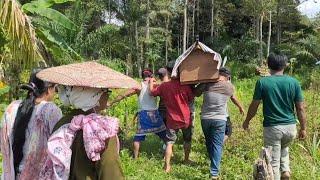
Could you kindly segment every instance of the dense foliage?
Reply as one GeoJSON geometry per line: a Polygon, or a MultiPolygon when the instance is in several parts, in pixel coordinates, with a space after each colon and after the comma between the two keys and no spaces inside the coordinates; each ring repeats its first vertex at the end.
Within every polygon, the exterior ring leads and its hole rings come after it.
{"type": "MultiPolygon", "coordinates": [[[[47,65],[58,65],[80,60],[100,60],[109,64],[130,75],[138,76],[143,68],[151,68],[156,69],[164,65],[170,60],[174,60],[199,37],[200,40],[216,51],[227,57],[229,61],[234,61],[239,63],[252,71],[262,64],[269,52],[276,51],[286,54],[292,61],[294,71],[298,71],[306,67],[312,67],[320,55],[319,46],[320,37],[318,30],[320,18],[310,19],[304,16],[297,10],[297,6],[304,1],[280,0],[272,0],[268,1],[258,0],[208,0],[204,1],[196,0],[96,0],[92,1],[58,0],[48,0],[24,1],[20,0],[22,12],[28,15],[32,25],[25,24],[25,28],[35,33],[31,40],[35,38],[39,40],[33,48],[39,49],[40,58],[45,60],[47,65]]],[[[0,40],[0,48],[6,44],[10,47],[6,57],[1,56],[2,68],[6,69],[9,59],[15,63],[9,71],[18,66],[31,64],[16,56],[22,53],[17,51],[13,45],[22,36],[10,35],[12,29],[5,25],[0,32],[7,37],[7,41],[0,40]]],[[[19,1],[3,0],[2,6],[14,7],[9,2],[17,2],[19,1]]],[[[27,57],[31,60],[39,60],[39,57],[27,57]]],[[[24,66],[27,70],[31,66],[24,66]]],[[[33,34],[23,33],[22,35],[33,34]]]]}
{"type": "MultiPolygon", "coordinates": [[[[308,126],[309,136],[306,142],[295,142],[291,150],[293,179],[320,179],[319,127],[319,113],[320,68],[314,65],[320,57],[320,16],[310,19],[302,15],[296,8],[305,0],[143,0],[0,0],[0,116],[5,107],[13,97],[21,97],[17,89],[18,83],[27,81],[30,68],[38,66],[52,66],[87,60],[96,60],[105,65],[134,77],[139,77],[142,68],[156,69],[175,59],[198,38],[207,45],[228,59],[227,65],[231,68],[239,99],[248,107],[256,78],[256,68],[264,65],[265,59],[270,52],[281,52],[289,57],[290,63],[286,73],[293,75],[301,81],[304,88],[307,104],[308,126]]],[[[191,166],[182,165],[182,144],[178,145],[173,159],[174,169],[170,175],[162,172],[162,154],[160,141],[154,137],[147,139],[142,148],[142,157],[136,161],[131,159],[131,145],[135,124],[132,118],[137,110],[136,97],[130,97],[108,111],[108,113],[121,119],[124,132],[125,149],[120,153],[125,174],[130,179],[207,179],[208,165],[204,141],[197,116],[195,134],[191,157],[196,163],[191,166]]],[[[250,133],[243,132],[240,127],[243,119],[232,105],[230,110],[235,129],[234,134],[225,147],[222,169],[222,179],[251,179],[252,165],[262,145],[261,113],[254,120],[250,133]]],[[[198,114],[201,99],[196,102],[198,114]]]]}

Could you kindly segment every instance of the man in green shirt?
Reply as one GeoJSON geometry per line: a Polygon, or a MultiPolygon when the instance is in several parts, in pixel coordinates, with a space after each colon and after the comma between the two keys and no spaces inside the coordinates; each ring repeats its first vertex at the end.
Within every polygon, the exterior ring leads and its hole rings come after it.
{"type": "Polygon", "coordinates": [[[250,120],[256,115],[260,102],[263,101],[263,113],[264,119],[263,124],[264,130],[263,134],[264,140],[264,146],[272,148],[272,164],[275,180],[284,179],[290,179],[289,156],[289,145],[295,137],[297,133],[296,124],[295,108],[300,124],[299,138],[305,139],[306,135],[306,122],[303,97],[301,88],[298,81],[294,78],[283,74],[285,68],[287,63],[287,56],[271,54],[268,58],[268,67],[272,76],[264,77],[257,81],[252,103],[250,105],[246,119],[243,123],[243,127],[246,131],[248,129],[250,120]]]}

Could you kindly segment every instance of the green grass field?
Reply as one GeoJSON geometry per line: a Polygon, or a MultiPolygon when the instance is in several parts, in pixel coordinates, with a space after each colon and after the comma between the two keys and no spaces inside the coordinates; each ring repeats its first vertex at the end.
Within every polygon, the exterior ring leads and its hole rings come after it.
{"type": "MultiPolygon", "coordinates": [[[[109,114],[118,117],[122,122],[122,128],[125,132],[124,139],[125,139],[124,148],[120,154],[123,168],[126,178],[130,180],[141,180],[196,179],[209,179],[209,162],[206,151],[204,139],[200,124],[199,114],[202,98],[197,98],[196,103],[197,117],[196,117],[191,156],[191,160],[195,163],[187,166],[183,164],[183,150],[181,136],[174,148],[174,156],[172,160],[172,172],[168,174],[164,173],[162,169],[163,164],[162,143],[155,135],[149,135],[146,140],[142,144],[140,157],[137,161],[132,159],[132,140],[135,130],[135,124],[132,119],[137,109],[136,97],[130,97],[108,111],[109,114]]],[[[259,153],[262,146],[262,120],[261,107],[258,115],[252,121],[249,132],[243,131],[241,127],[243,121],[245,117],[241,116],[235,106],[229,101],[229,109],[233,124],[233,134],[226,144],[224,148],[221,172],[221,179],[233,180],[234,179],[252,179],[252,166],[259,153]]],[[[290,149],[290,154],[292,173],[293,179],[302,180],[315,180],[320,179],[320,134],[316,136],[320,130],[320,93],[310,90],[304,91],[307,107],[308,135],[308,139],[303,142],[296,140],[290,149]]],[[[247,110],[252,97],[255,80],[243,80],[234,82],[237,89],[237,95],[247,110]]]]}
{"type": "MultiPolygon", "coordinates": [[[[159,138],[150,134],[142,144],[140,157],[137,161],[132,159],[132,139],[135,129],[135,124],[132,119],[136,109],[136,97],[131,97],[110,110],[109,113],[118,117],[123,121],[122,126],[125,132],[125,147],[121,154],[122,166],[127,179],[151,179],[209,179],[209,162],[206,151],[204,139],[200,125],[199,112],[202,100],[200,97],[196,100],[197,111],[197,117],[195,123],[195,130],[193,140],[191,158],[195,164],[187,165],[183,165],[183,150],[181,138],[179,142],[175,145],[172,166],[172,172],[168,174],[164,173],[162,169],[163,164],[162,143],[159,138]]],[[[241,127],[243,121],[245,117],[241,116],[235,106],[230,101],[229,108],[233,124],[233,134],[226,144],[224,150],[221,171],[221,179],[252,179],[252,166],[259,153],[262,146],[262,118],[261,107],[258,115],[252,121],[249,132],[244,132],[241,127]]],[[[290,154],[292,173],[293,179],[299,179],[311,180],[320,179],[320,150],[317,144],[320,138],[315,136],[320,130],[320,117],[319,113],[320,101],[320,93],[309,90],[304,92],[307,106],[308,134],[308,139],[303,142],[296,140],[290,149],[290,154]]],[[[244,80],[234,82],[237,89],[237,95],[247,109],[252,97],[255,80],[244,80]]]]}

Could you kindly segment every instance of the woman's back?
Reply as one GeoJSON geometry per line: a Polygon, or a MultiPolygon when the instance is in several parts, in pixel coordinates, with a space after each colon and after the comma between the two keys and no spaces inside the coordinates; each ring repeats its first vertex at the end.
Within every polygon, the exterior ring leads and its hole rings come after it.
{"type": "MultiPolygon", "coordinates": [[[[61,110],[53,103],[44,101],[39,102],[41,103],[35,105],[29,122],[26,130],[25,137],[25,142],[23,146],[23,158],[19,165],[19,174],[26,179],[30,178],[33,179],[37,179],[38,176],[44,162],[46,156],[47,142],[50,135],[55,124],[59,121],[62,116],[61,110]]],[[[4,115],[0,131],[1,143],[1,151],[3,155],[3,175],[5,179],[12,179],[12,172],[14,175],[12,143],[13,145],[13,133],[12,129],[15,121],[18,109],[22,101],[13,101],[8,107],[4,115]]]]}

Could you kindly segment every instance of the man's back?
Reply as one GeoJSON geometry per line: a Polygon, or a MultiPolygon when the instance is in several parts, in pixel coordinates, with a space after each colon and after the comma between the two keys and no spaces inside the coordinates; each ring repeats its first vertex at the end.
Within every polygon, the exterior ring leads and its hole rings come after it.
{"type": "Polygon", "coordinates": [[[151,94],[154,96],[160,96],[163,100],[167,110],[167,115],[168,127],[174,129],[185,128],[189,126],[190,122],[190,110],[188,106],[189,102],[193,101],[193,96],[192,91],[190,87],[186,85],[180,85],[180,82],[177,80],[171,80],[171,81],[163,83],[159,86],[153,90],[151,94]]]}
{"type": "Polygon", "coordinates": [[[264,77],[257,81],[254,97],[255,100],[263,100],[264,127],[279,125],[295,124],[296,120],[294,112],[294,106],[295,102],[299,102],[303,100],[301,88],[298,81],[290,76],[280,75],[272,75],[274,76],[264,77]]]}

